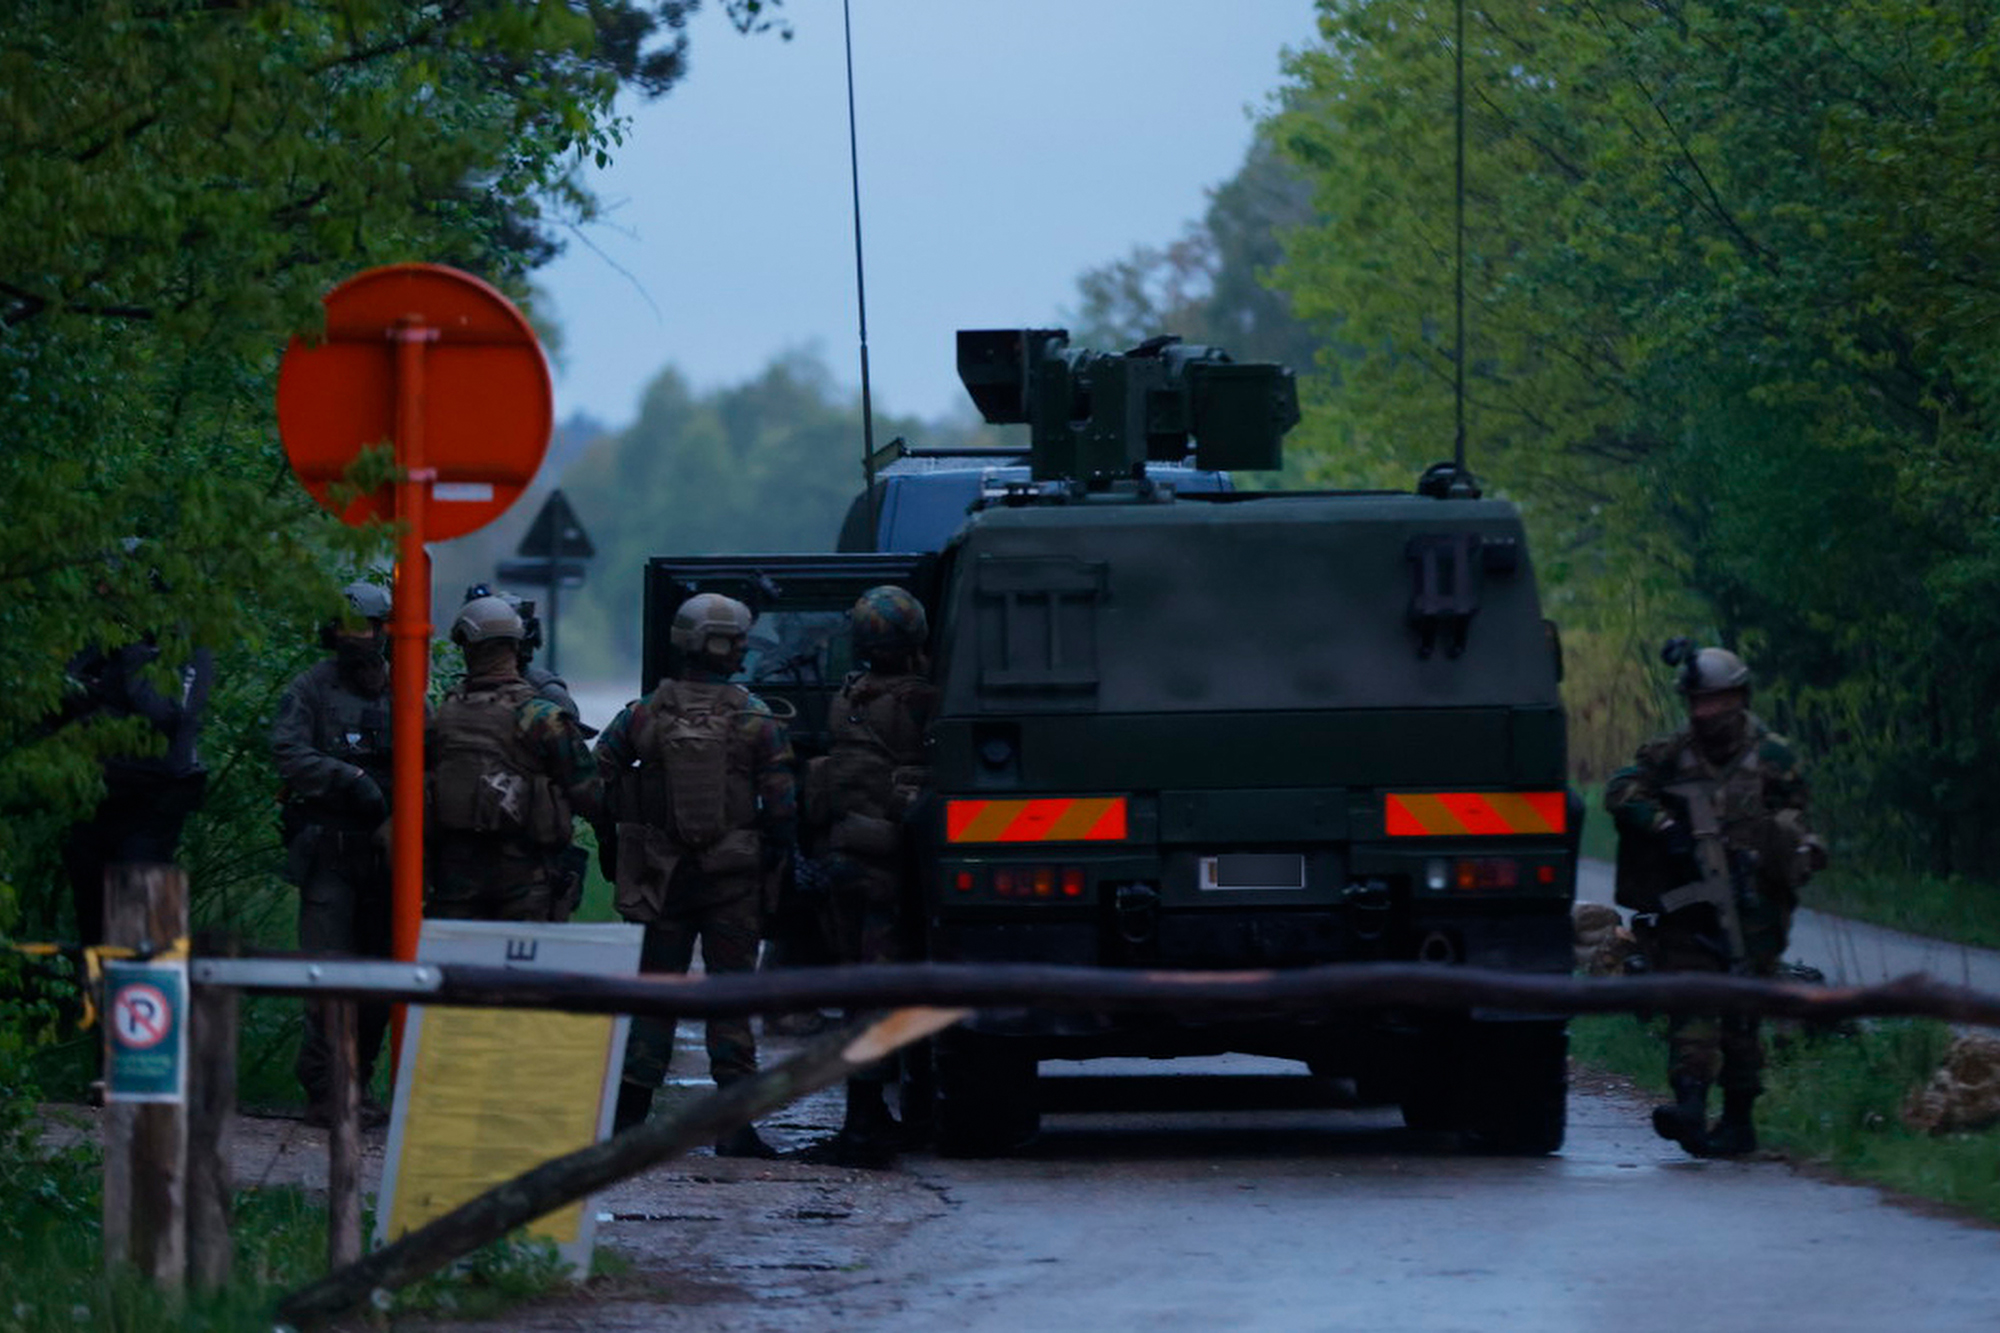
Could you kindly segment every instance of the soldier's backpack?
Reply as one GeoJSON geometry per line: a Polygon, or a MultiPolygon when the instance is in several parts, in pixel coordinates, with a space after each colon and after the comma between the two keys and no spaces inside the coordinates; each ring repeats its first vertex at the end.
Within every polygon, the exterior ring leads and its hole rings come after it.
{"type": "Polygon", "coordinates": [[[749,710],[750,694],[737,685],[669,680],[663,683],[639,718],[631,739],[640,764],[639,814],[644,823],[668,833],[678,846],[689,851],[707,848],[733,830],[750,827],[754,819],[749,755],[740,738],[740,717],[749,710]]]}
{"type": "Polygon", "coordinates": [[[430,822],[441,831],[510,835],[545,847],[566,845],[571,838],[571,814],[566,797],[542,771],[520,735],[519,709],[534,697],[532,687],[516,680],[492,689],[452,692],[440,706],[430,726],[431,764],[425,788],[430,822]]]}

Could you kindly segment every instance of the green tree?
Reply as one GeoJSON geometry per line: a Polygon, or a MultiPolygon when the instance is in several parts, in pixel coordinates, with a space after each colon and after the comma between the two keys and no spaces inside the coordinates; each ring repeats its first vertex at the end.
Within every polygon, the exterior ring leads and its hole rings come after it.
{"type": "MultiPolygon", "coordinates": [[[[35,871],[41,838],[95,798],[97,753],[132,739],[95,724],[51,728],[66,696],[64,664],[81,646],[159,634],[173,657],[191,640],[223,648],[225,684],[216,701],[217,736],[250,743],[260,718],[236,729],[233,709],[262,707],[271,677],[295,665],[343,579],[388,549],[382,533],[351,533],[324,518],[287,474],[272,421],[273,371],[289,336],[313,331],[324,291],[369,265],[421,258],[458,265],[522,294],[529,269],[555,252],[552,226],[589,217],[594,204],[573,176],[582,161],[608,156],[621,138],[611,99],[623,81],[663,93],[684,68],[684,22],[699,0],[404,4],[378,0],[221,4],[190,0],[20,0],[0,34],[0,385],[9,433],[0,457],[0,618],[15,661],[0,711],[0,857],[8,875],[38,881],[24,891],[25,928],[51,929],[54,908],[35,871]]],[[[261,817],[229,831],[268,848],[268,803],[233,801],[225,785],[215,803],[231,820],[255,808],[261,817]]],[[[210,749],[226,771],[268,789],[264,766],[210,749]]],[[[768,24],[771,5],[727,0],[738,26],[768,24]]]]}
{"type": "Polygon", "coordinates": [[[1313,220],[1307,179],[1278,152],[1269,133],[1259,133],[1234,177],[1212,190],[1204,215],[1166,246],[1140,246],[1123,258],[1086,272],[1078,279],[1079,307],[1069,315],[1075,345],[1116,351],[1163,332],[1177,334],[1190,343],[1220,345],[1240,360],[1270,360],[1302,370],[1312,366],[1323,340],[1293,313],[1290,297],[1266,281],[1283,256],[1280,240],[1288,230],[1313,220]]]}
{"type": "MultiPolygon", "coordinates": [[[[1467,3],[1466,411],[1475,464],[1527,505],[1562,613],[1597,632],[1706,627],[1756,661],[1780,721],[1829,754],[1824,785],[1847,836],[1876,855],[1960,869],[1990,857],[1995,798],[1978,778],[1998,757],[1987,722],[2000,695],[1993,587],[1994,442],[1986,405],[1994,386],[1994,238],[1979,218],[1994,167],[1989,126],[2000,101],[1994,21],[1986,5],[1869,0],[1838,6],[1717,0],[1467,3]]],[[[1404,471],[1448,451],[1453,432],[1453,6],[1412,0],[1352,0],[1323,6],[1323,44],[1298,55],[1274,135],[1312,181],[1318,224],[1293,233],[1280,279],[1304,318],[1336,321],[1355,350],[1338,381],[1313,385],[1303,443],[1325,475],[1404,471]]]]}
{"type": "MultiPolygon", "coordinates": [[[[617,149],[622,132],[611,103],[621,84],[657,96],[684,70],[688,0],[13,0],[0,27],[0,614],[11,687],[0,700],[0,935],[43,939],[65,932],[68,901],[51,852],[63,829],[100,795],[99,756],[146,743],[142,727],[64,717],[77,692],[64,667],[80,649],[156,635],[170,664],[194,642],[215,647],[222,666],[203,743],[211,788],[185,848],[197,919],[288,939],[290,893],[275,891],[276,829],[266,730],[277,689],[314,654],[311,627],[334,610],[339,585],[387,553],[386,532],[350,532],[311,505],[284,465],[272,413],[277,358],[292,335],[314,333],[326,290],[370,265],[419,259],[457,265],[524,297],[528,272],[555,253],[554,227],[590,217],[594,204],[573,173],[617,149]]],[[[73,989],[37,964],[0,950],[0,1175],[9,1197],[0,1232],[28,1255],[64,1255],[86,1276],[97,1263],[76,1222],[77,1198],[31,1132],[36,1085],[67,1052],[88,1068],[96,1035],[72,1035],[73,989]]],[[[280,1063],[252,1005],[246,1021],[246,1071],[280,1063]]],[[[741,29],[769,26],[778,0],[721,0],[741,29]]],[[[50,1292],[97,1288],[52,1273],[50,1292]]]]}

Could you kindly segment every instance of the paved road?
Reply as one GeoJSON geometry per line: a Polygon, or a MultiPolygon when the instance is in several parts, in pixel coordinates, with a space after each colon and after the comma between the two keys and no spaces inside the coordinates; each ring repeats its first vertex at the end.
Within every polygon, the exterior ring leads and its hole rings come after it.
{"type": "Polygon", "coordinates": [[[945,1187],[955,1208],[882,1256],[887,1282],[922,1294],[876,1327],[899,1330],[946,1318],[956,1330],[1220,1328],[1254,1330],[1561,1330],[1678,1333],[1685,1329],[1972,1330],[2000,1325],[2000,1234],[1918,1216],[1885,1203],[1872,1191],[1809,1180],[1776,1163],[1693,1162],[1656,1138],[1623,1098],[1586,1092],[1572,1099],[1573,1136],[1561,1157],[1526,1161],[1467,1158],[1374,1112],[1295,1112],[1210,1116],[1187,1128],[1136,1116],[1059,1117],[1026,1160],[991,1164],[923,1163],[920,1173],[945,1187]]]}
{"type": "MultiPolygon", "coordinates": [[[[1017,1158],[981,1163],[913,1156],[891,1173],[692,1157],[621,1185],[601,1198],[600,1244],[630,1266],[584,1296],[550,1302],[477,1327],[482,1333],[672,1329],[716,1333],[1096,1331],[1146,1333],[1175,1330],[1657,1333],[1805,1329],[1818,1333],[1968,1333],[2000,1327],[2000,1232],[1906,1210],[1869,1189],[1825,1183],[1775,1161],[1696,1162],[1651,1135],[1641,1102],[1601,1085],[1572,1093],[1570,1139],[1561,1156],[1528,1160],[1468,1157],[1447,1138],[1404,1131],[1393,1112],[1340,1108],[1257,1094],[1281,1062],[1231,1060],[1045,1066],[1070,1110],[1048,1115],[1044,1136],[1017,1158]]],[[[838,1102],[824,1094],[780,1115],[766,1133],[793,1146],[834,1123],[838,1102]]]]}

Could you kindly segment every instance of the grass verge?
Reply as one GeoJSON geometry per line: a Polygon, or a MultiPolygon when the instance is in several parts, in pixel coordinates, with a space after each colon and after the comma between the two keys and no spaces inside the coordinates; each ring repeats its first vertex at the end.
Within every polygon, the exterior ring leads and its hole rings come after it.
{"type": "MultiPolygon", "coordinates": [[[[290,1187],[243,1190],[234,1197],[233,1280],[225,1289],[171,1300],[134,1275],[106,1276],[101,1262],[101,1164],[94,1148],[73,1148],[51,1155],[35,1154],[18,1138],[0,1158],[0,1242],[6,1243],[3,1270],[34,1278],[8,1284],[0,1295],[0,1333],[70,1333],[85,1328],[125,1333],[269,1333],[279,1298],[324,1273],[327,1241],[325,1200],[316,1194],[290,1187]]],[[[568,1287],[569,1272],[548,1242],[512,1236],[483,1248],[443,1272],[399,1292],[377,1315],[399,1313],[485,1318],[523,1301],[568,1287]]]]}
{"type": "MultiPolygon", "coordinates": [[[[1796,1162],[1826,1168],[1841,1176],[1961,1209],[1989,1221],[2000,1222],[2000,1129],[1933,1136],[1905,1128],[1897,1114],[1905,1098],[1928,1080],[1952,1038],[1948,1026],[1930,1021],[1886,1020],[1814,1030],[1790,1024],[1767,1024],[1766,1092],[1756,1108],[1760,1142],[1796,1162]]],[[[1664,1017],[1642,1022],[1629,1015],[1583,1016],[1572,1023],[1572,1053],[1580,1063],[1628,1078],[1666,1099],[1664,1017]]]]}
{"type": "Polygon", "coordinates": [[[1608,861],[1616,861],[1616,835],[1610,815],[1602,808],[1603,784],[1590,784],[1577,784],[1575,788],[1584,805],[1580,853],[1583,857],[1608,861]]]}
{"type": "Polygon", "coordinates": [[[1880,873],[1832,867],[1817,877],[1802,892],[1804,907],[1928,937],[1986,948],[2000,948],[2000,887],[1963,878],[1880,873]]]}

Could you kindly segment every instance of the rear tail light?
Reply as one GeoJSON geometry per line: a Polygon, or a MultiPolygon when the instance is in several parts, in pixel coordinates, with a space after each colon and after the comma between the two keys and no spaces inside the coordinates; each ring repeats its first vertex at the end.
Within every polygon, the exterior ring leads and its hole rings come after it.
{"type": "Polygon", "coordinates": [[[1553,888],[1562,881],[1562,871],[1559,865],[1546,861],[1496,857],[1472,858],[1431,858],[1424,863],[1423,885],[1430,893],[1500,891],[1528,887],[1553,888]]]}
{"type": "Polygon", "coordinates": [[[1473,891],[1517,888],[1520,883],[1520,865],[1511,858],[1463,858],[1452,862],[1451,884],[1454,888],[1463,891],[1473,891]]]}
{"type": "MultiPolygon", "coordinates": [[[[989,881],[992,896],[1008,900],[1079,901],[1087,896],[1089,885],[1086,870],[1081,866],[1017,865],[992,868],[989,881]]],[[[962,894],[976,893],[980,886],[980,877],[972,869],[960,869],[953,874],[951,881],[955,890],[962,894]]]]}

